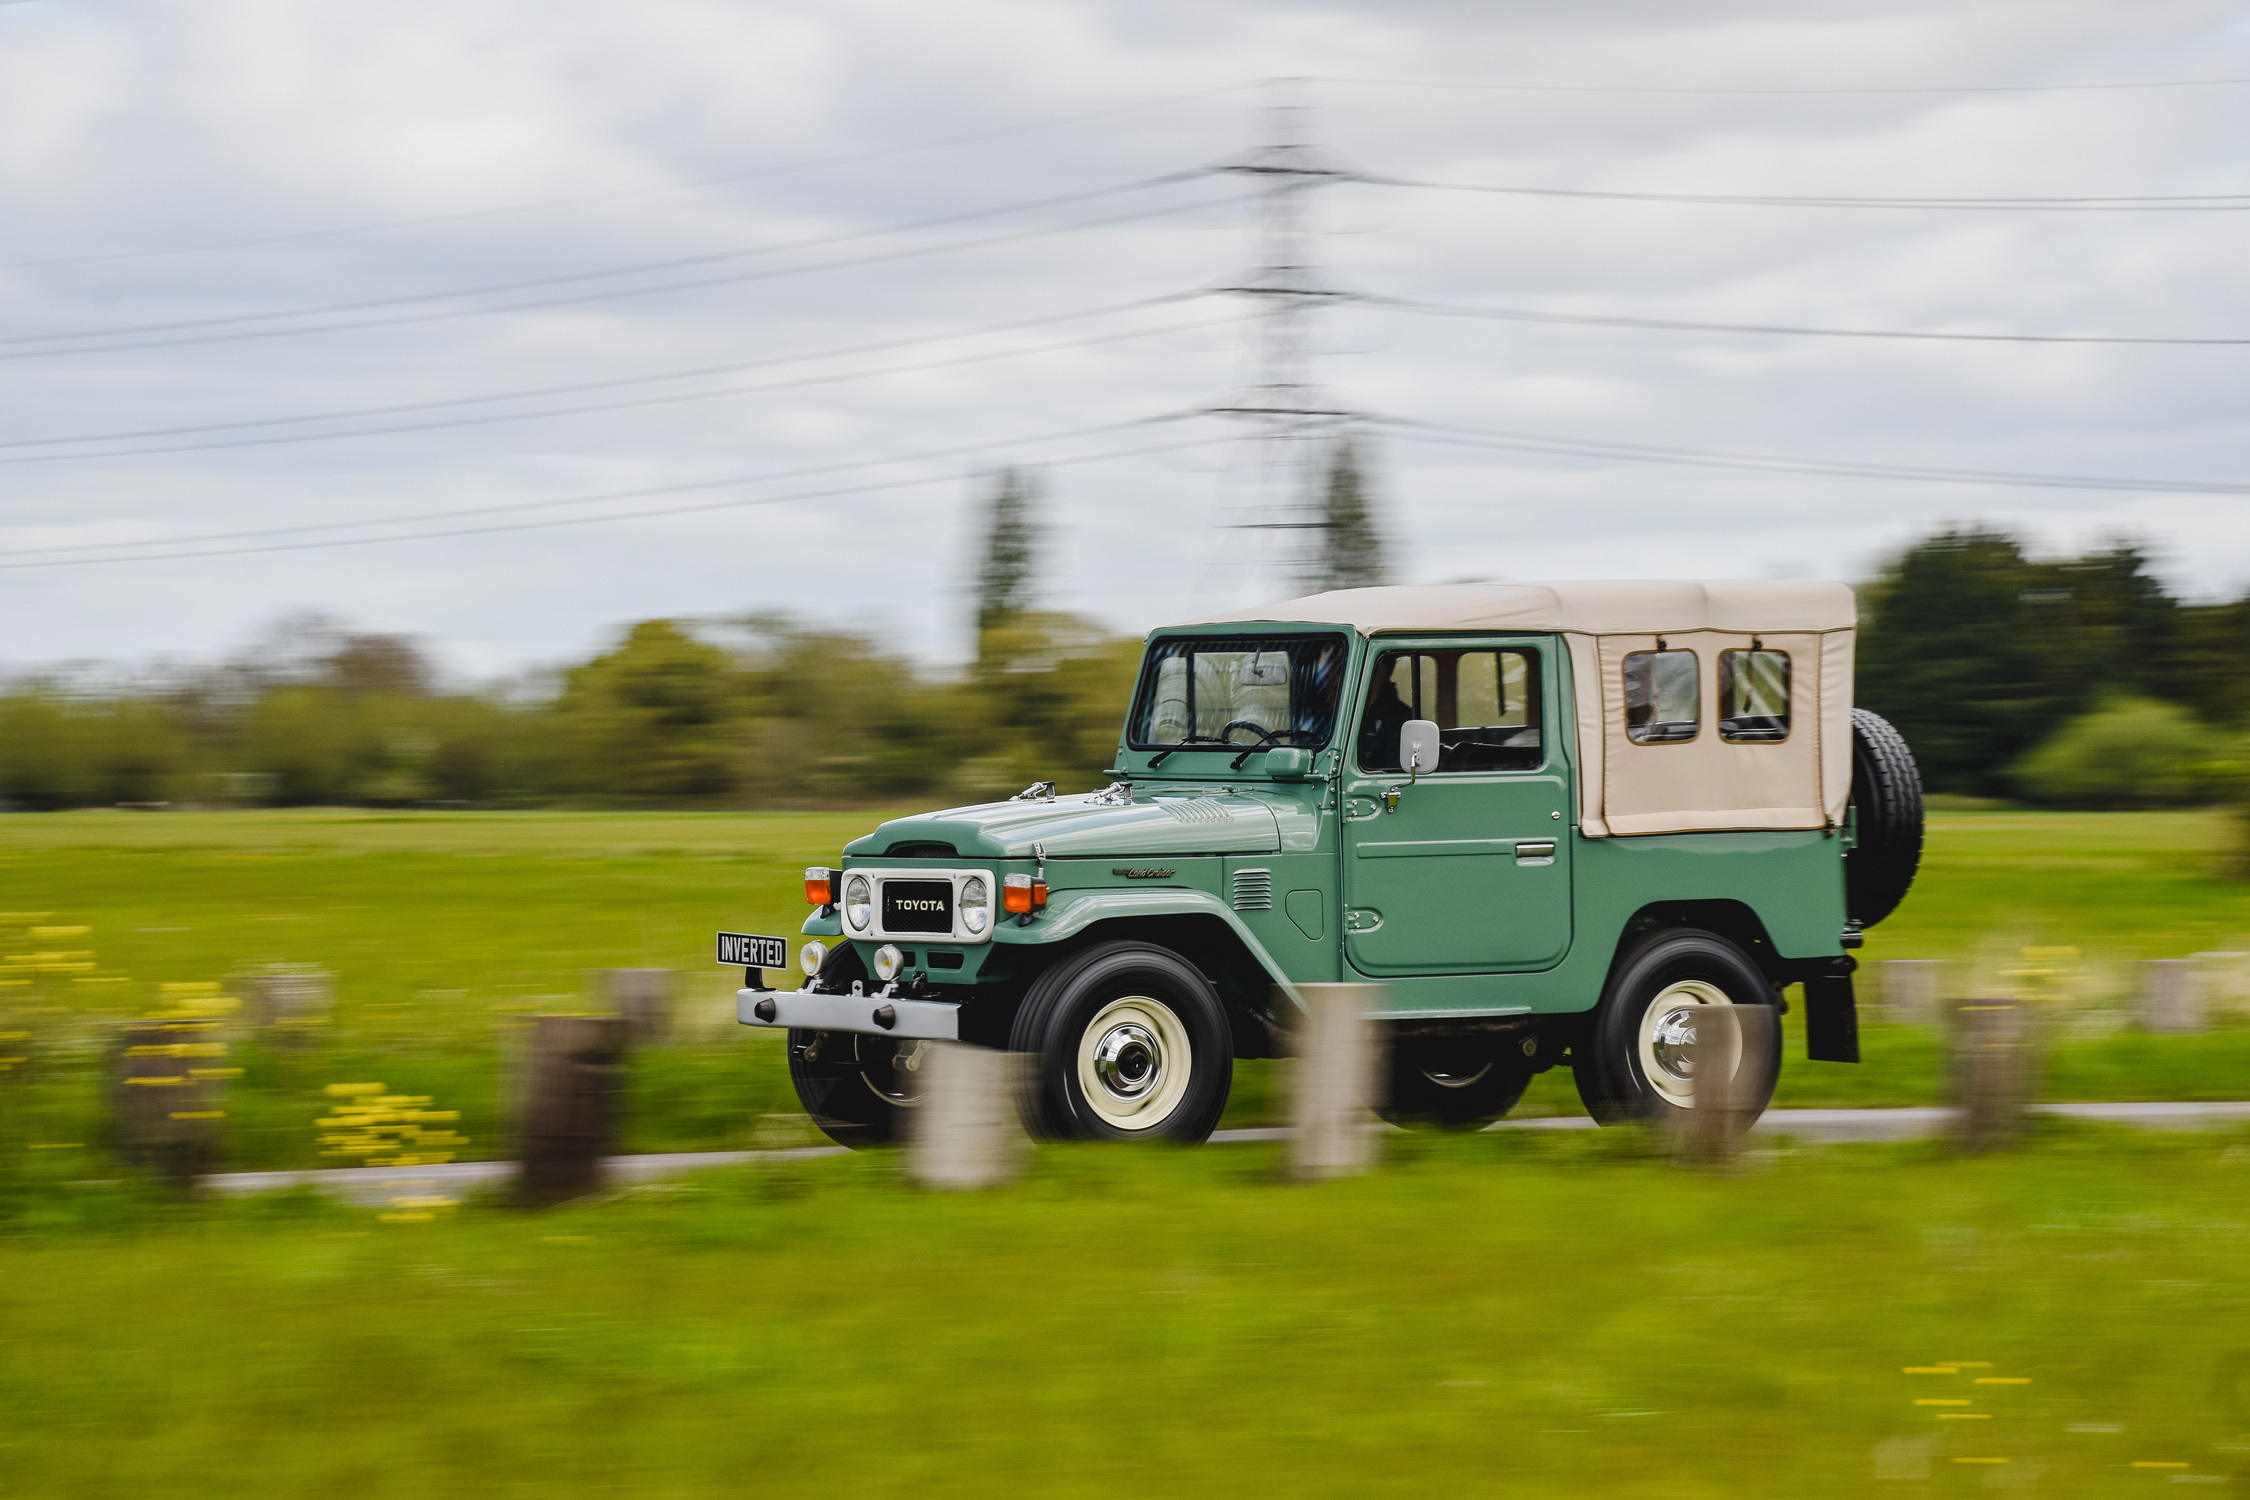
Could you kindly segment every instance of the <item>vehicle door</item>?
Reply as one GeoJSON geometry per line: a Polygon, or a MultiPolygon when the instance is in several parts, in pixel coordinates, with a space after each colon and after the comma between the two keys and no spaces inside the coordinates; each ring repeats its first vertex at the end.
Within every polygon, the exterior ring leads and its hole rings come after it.
{"type": "Polygon", "coordinates": [[[1353,968],[1371,977],[1545,969],[1562,959],[1571,941],[1571,851],[1568,774],[1556,731],[1554,642],[1520,638],[1387,647],[1377,653],[1347,755],[1344,779],[1345,950],[1353,968]],[[1437,723],[1441,752],[1436,770],[1409,778],[1400,762],[1400,732],[1414,718],[1437,723]]]}

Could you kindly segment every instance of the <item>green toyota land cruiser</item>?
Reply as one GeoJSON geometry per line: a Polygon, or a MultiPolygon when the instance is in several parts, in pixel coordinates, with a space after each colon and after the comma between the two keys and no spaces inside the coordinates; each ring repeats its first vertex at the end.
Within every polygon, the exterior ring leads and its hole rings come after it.
{"type": "Polygon", "coordinates": [[[820,1128],[850,1146],[890,1140],[917,1099],[917,1071],[931,1041],[955,1041],[1030,1054],[1025,1124],[1045,1138],[1205,1139],[1226,1107],[1235,1059],[1282,1055],[1307,983],[1377,981],[1390,1042],[1389,1117],[1464,1126],[1504,1114],[1539,1070],[1567,1066],[1591,1114],[1610,1123],[1694,1108],[1694,1014],[1701,1005],[1787,1005],[1795,985],[1808,1057],[1857,1061],[1852,949],[1905,895],[1920,859],[1922,794],[1908,749],[1884,720],[1852,706],[1854,599],[1845,585],[1802,582],[1578,582],[1390,587],[1336,592],[1152,632],[1107,790],[1064,796],[1043,782],[1006,801],[892,820],[846,847],[839,867],[808,869],[801,988],[766,989],[762,970],[787,964],[782,940],[722,934],[719,960],[746,965],[739,1020],[786,1031],[791,1078],[820,1128]]]}

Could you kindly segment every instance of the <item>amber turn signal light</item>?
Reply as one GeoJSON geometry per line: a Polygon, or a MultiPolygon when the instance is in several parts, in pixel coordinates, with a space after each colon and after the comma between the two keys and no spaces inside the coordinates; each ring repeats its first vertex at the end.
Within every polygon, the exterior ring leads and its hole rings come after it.
{"type": "Polygon", "coordinates": [[[810,905],[827,906],[835,904],[834,886],[836,872],[826,867],[813,867],[805,869],[805,898],[810,905]]]}
{"type": "Polygon", "coordinates": [[[1010,874],[1004,877],[1003,890],[1003,909],[1010,914],[1026,914],[1048,903],[1048,888],[1044,881],[1025,874],[1010,874]]]}

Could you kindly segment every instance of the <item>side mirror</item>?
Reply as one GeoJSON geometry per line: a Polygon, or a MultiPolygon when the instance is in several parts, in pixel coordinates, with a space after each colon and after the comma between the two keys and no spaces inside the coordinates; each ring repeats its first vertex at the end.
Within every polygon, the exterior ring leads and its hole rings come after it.
{"type": "Polygon", "coordinates": [[[1412,777],[1437,770],[1440,754],[1439,727],[1435,722],[1426,720],[1410,720],[1402,727],[1400,747],[1400,764],[1412,777]]]}
{"type": "Polygon", "coordinates": [[[1278,778],[1296,778],[1304,776],[1310,768],[1311,752],[1304,747],[1292,746],[1277,746],[1265,752],[1263,767],[1268,775],[1278,778]]]}

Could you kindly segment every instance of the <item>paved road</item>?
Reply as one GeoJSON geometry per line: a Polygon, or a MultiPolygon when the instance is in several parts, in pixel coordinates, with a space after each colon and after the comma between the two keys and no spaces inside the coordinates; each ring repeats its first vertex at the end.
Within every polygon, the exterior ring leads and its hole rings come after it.
{"type": "MultiPolygon", "coordinates": [[[[301,1185],[319,1186],[353,1202],[382,1204],[399,1197],[448,1196],[508,1180],[514,1164],[503,1161],[477,1161],[416,1168],[363,1168],[218,1174],[204,1178],[204,1186],[221,1194],[242,1195],[301,1185]]],[[[1820,1141],[1875,1141],[1907,1139],[1939,1133],[1954,1112],[1943,1108],[1769,1110],[1755,1128],[1762,1133],[1820,1141]]],[[[2199,1129],[2250,1120],[2250,1101],[2228,1102],[2067,1103],[2038,1106],[2044,1112],[2076,1118],[2165,1129],[2199,1129]]],[[[634,1183],[705,1168],[759,1160],[786,1160],[842,1154],[846,1147],[824,1146],[786,1150],[677,1153],[612,1157],[606,1164],[611,1182],[634,1183]]],[[[1591,1118],[1578,1116],[1503,1120],[1489,1130],[1571,1130],[1596,1128],[1591,1118]]],[[[1290,1134],[1283,1128],[1219,1130],[1212,1140],[1223,1143],[1279,1140],[1290,1134]]]]}

